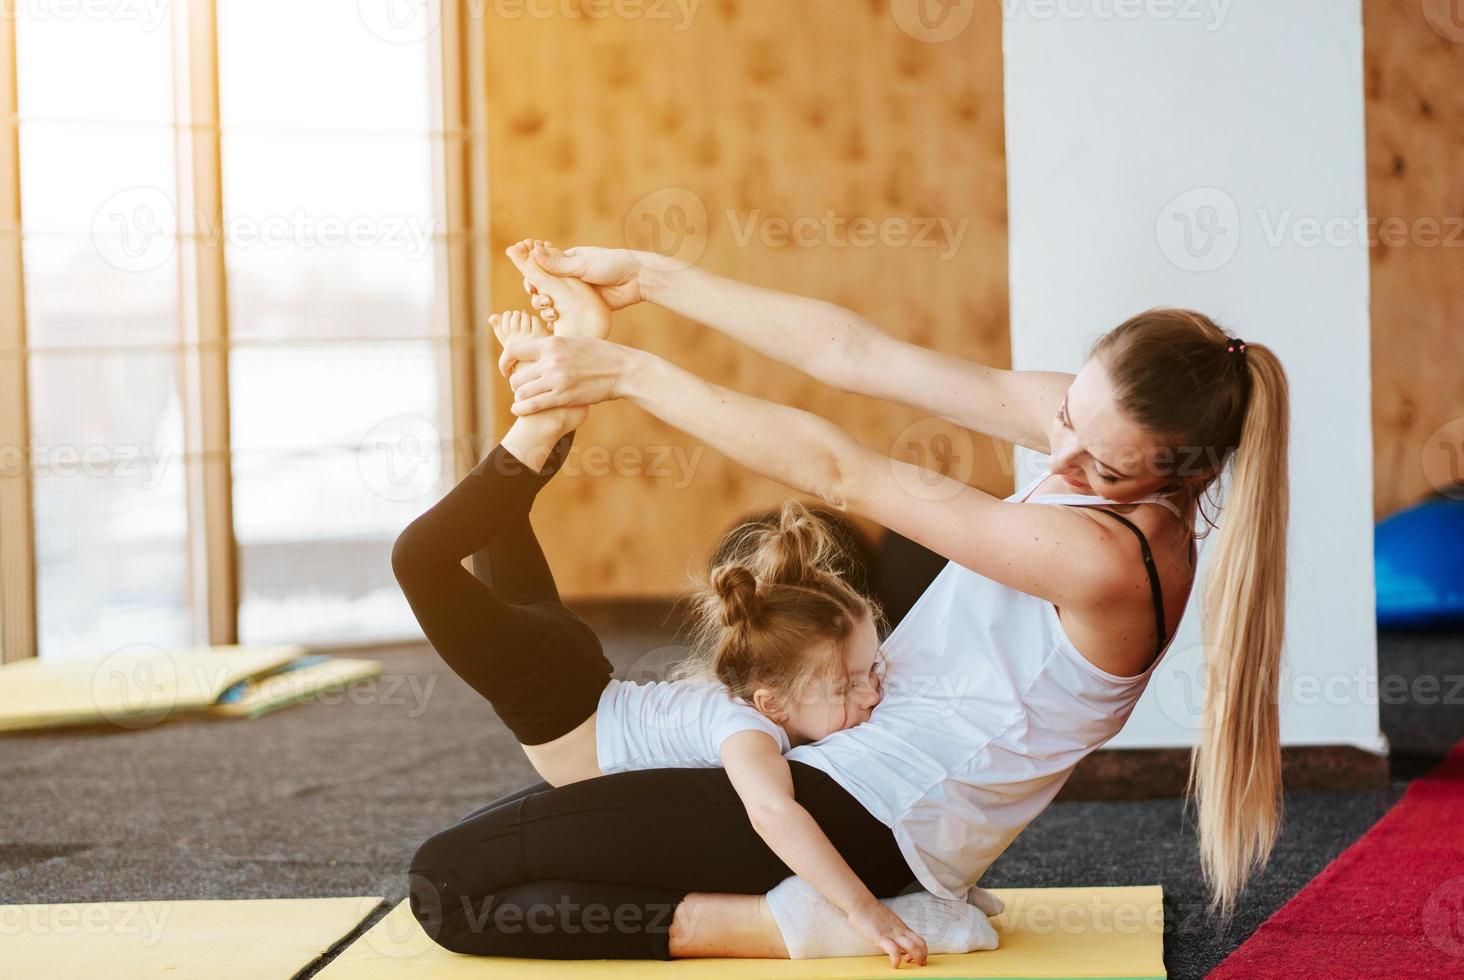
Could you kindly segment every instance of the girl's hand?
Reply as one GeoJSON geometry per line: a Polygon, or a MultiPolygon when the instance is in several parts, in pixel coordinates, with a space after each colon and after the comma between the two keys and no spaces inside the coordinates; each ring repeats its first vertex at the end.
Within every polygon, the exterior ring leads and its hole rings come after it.
{"type": "MultiPolygon", "coordinates": [[[[644,300],[640,277],[645,267],[636,253],[628,249],[612,249],[596,247],[577,247],[561,252],[538,243],[530,255],[544,271],[556,276],[579,279],[595,287],[602,300],[613,310],[620,310],[644,300]]],[[[541,310],[553,305],[547,296],[539,296],[536,288],[525,279],[524,288],[534,298],[533,306],[541,310]]]]}
{"type": "Polygon", "coordinates": [[[859,933],[877,944],[889,955],[892,968],[898,969],[903,961],[919,966],[926,965],[928,952],[926,943],[920,935],[884,904],[876,901],[862,905],[849,915],[849,921],[859,933]]]}
{"type": "Polygon", "coordinates": [[[620,397],[623,374],[630,362],[627,349],[611,342],[590,338],[569,336],[521,337],[510,338],[499,360],[500,370],[510,369],[514,361],[521,362],[508,379],[515,393],[514,415],[522,416],[557,407],[586,406],[620,397]]]}

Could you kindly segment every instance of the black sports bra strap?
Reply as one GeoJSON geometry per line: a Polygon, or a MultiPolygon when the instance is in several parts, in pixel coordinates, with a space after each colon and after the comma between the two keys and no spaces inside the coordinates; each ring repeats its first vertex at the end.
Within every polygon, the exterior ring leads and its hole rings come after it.
{"type": "Polygon", "coordinates": [[[1165,647],[1166,631],[1162,591],[1155,561],[1146,538],[1142,531],[1130,521],[1116,512],[1099,507],[1093,509],[1111,515],[1129,528],[1138,538],[1143,558],[1150,582],[1152,598],[1154,606],[1158,641],[1154,659],[1156,660],[1165,647]]]}

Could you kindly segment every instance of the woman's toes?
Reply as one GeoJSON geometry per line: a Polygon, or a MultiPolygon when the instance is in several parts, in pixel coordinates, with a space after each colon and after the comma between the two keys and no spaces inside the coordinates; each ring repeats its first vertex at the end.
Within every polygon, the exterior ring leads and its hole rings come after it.
{"type": "Polygon", "coordinates": [[[547,336],[551,335],[551,331],[539,317],[535,316],[530,318],[529,332],[534,336],[547,336]]]}

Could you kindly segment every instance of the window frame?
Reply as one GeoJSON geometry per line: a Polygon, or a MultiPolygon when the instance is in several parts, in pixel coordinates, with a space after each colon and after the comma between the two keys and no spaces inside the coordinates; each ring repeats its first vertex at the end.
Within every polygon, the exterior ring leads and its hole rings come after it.
{"type": "MultiPolygon", "coordinates": [[[[223,646],[238,643],[240,602],[239,549],[234,522],[229,374],[231,345],[225,243],[195,225],[221,226],[223,209],[217,0],[197,0],[173,6],[174,134],[179,261],[177,346],[184,413],[189,582],[196,597],[193,633],[199,642],[223,646]]],[[[497,382],[481,354],[476,324],[486,322],[489,294],[485,39],[465,0],[443,2],[432,59],[434,160],[441,189],[438,202],[447,232],[441,241],[447,286],[448,349],[450,353],[450,438],[455,482],[475,467],[492,420],[491,398],[479,397],[497,382]]],[[[15,17],[0,20],[0,175],[0,447],[7,455],[0,459],[0,665],[38,656],[36,533],[31,438],[28,326],[25,301],[15,17]]],[[[372,639],[319,647],[341,651],[378,649],[401,641],[372,639]]]]}

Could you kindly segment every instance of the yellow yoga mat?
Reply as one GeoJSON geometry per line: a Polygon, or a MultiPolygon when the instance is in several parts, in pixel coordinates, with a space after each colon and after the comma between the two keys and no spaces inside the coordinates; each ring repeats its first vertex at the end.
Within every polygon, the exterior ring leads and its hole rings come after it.
{"type": "Polygon", "coordinates": [[[0,667],[0,732],[86,724],[109,724],[121,728],[143,728],[176,713],[206,708],[237,682],[269,672],[304,655],[305,648],[294,645],[250,647],[222,646],[171,651],[149,645],[126,648],[103,657],[59,662],[31,659],[0,667]]]}
{"type": "Polygon", "coordinates": [[[100,903],[0,906],[0,974],[8,980],[156,980],[160,978],[234,978],[280,980],[297,975],[356,927],[382,903],[378,896],[312,899],[100,903]]]}
{"type": "Polygon", "coordinates": [[[1164,978],[1162,889],[1158,886],[1086,888],[992,889],[1006,903],[1006,911],[992,920],[1002,941],[998,950],[959,955],[931,955],[925,967],[890,970],[887,958],[869,957],[792,961],[780,960],[714,959],[663,961],[561,961],[462,956],[438,948],[424,934],[403,902],[317,974],[323,980],[374,980],[407,976],[422,980],[639,980],[644,977],[671,980],[788,980],[792,978],[852,980],[925,977],[968,978],[1164,978]]]}

